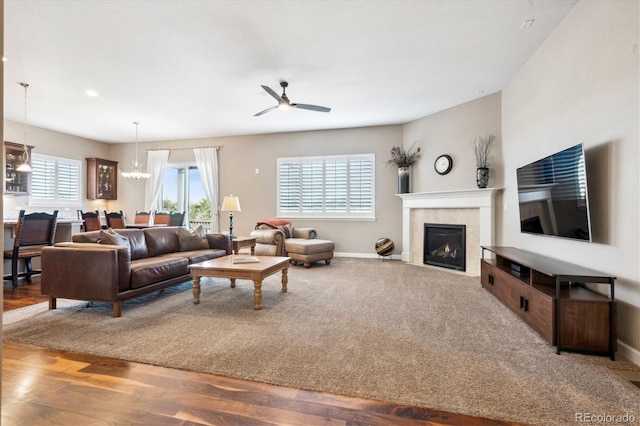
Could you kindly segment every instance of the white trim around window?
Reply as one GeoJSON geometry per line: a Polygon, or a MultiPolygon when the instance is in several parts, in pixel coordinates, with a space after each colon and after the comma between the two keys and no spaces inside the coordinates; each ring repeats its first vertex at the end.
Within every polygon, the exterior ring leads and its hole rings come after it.
{"type": "Polygon", "coordinates": [[[290,157],[277,159],[277,216],[283,218],[310,218],[371,220],[375,219],[375,154],[365,154],[311,157],[290,157]]]}

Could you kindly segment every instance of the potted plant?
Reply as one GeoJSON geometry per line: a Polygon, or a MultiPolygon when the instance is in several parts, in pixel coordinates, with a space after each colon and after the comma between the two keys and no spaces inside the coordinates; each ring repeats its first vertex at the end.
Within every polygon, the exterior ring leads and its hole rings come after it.
{"type": "Polygon", "coordinates": [[[420,147],[415,147],[416,143],[415,141],[407,151],[404,147],[398,146],[391,147],[391,158],[387,160],[387,164],[392,164],[398,167],[398,193],[406,193],[411,192],[411,168],[421,156],[421,152],[420,147]]]}
{"type": "Polygon", "coordinates": [[[486,135],[477,137],[472,144],[476,159],[476,180],[478,188],[486,188],[488,184],[489,174],[489,156],[492,145],[495,139],[495,135],[492,133],[487,133],[486,135]]]}

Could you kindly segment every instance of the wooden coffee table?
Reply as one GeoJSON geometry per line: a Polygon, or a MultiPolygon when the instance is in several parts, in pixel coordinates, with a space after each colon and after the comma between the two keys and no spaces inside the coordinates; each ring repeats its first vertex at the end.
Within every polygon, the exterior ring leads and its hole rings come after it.
{"type": "Polygon", "coordinates": [[[260,262],[252,263],[232,263],[233,255],[189,265],[190,272],[194,282],[193,287],[193,304],[199,304],[200,300],[200,278],[204,276],[223,278],[229,278],[231,281],[231,288],[235,288],[235,279],[245,279],[254,281],[254,309],[257,310],[261,309],[262,295],[262,281],[267,277],[274,274],[279,271],[282,271],[282,292],[287,292],[288,274],[288,269],[290,261],[290,257],[256,256],[260,262]]]}

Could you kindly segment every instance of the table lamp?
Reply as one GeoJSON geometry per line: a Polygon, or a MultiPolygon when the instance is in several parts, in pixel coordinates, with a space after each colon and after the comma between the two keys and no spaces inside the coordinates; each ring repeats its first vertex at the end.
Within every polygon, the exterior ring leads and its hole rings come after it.
{"type": "Polygon", "coordinates": [[[239,200],[238,196],[229,195],[231,196],[225,196],[222,204],[221,211],[230,211],[229,218],[230,223],[229,226],[229,234],[233,239],[233,212],[237,212],[241,211],[239,200]]]}

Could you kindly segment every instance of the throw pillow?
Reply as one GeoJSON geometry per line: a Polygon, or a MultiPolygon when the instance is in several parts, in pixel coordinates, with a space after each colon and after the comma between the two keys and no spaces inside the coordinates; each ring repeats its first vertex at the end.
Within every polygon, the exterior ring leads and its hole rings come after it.
{"type": "Polygon", "coordinates": [[[185,228],[178,228],[178,235],[180,251],[189,251],[207,249],[209,248],[208,240],[207,240],[205,232],[201,225],[191,231],[185,228]]]}
{"type": "Polygon", "coordinates": [[[107,231],[101,230],[97,242],[99,244],[106,244],[117,245],[121,246],[130,247],[129,239],[125,236],[117,233],[113,229],[109,228],[107,231]]]}

